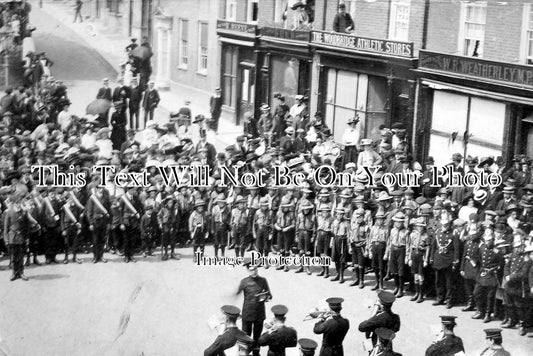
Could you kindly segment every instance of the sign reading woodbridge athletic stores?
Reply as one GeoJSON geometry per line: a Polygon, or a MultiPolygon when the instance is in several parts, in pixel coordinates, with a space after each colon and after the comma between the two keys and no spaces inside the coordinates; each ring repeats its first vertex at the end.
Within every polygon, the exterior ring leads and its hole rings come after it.
{"type": "Polygon", "coordinates": [[[496,81],[519,86],[533,87],[533,66],[521,65],[492,61],[469,57],[457,56],[420,50],[419,55],[419,68],[441,71],[462,75],[496,81]]]}
{"type": "Polygon", "coordinates": [[[369,38],[362,37],[349,34],[321,31],[312,31],[311,39],[311,43],[319,45],[337,47],[351,50],[369,52],[402,57],[411,58],[413,57],[413,42],[394,41],[369,38]]]}

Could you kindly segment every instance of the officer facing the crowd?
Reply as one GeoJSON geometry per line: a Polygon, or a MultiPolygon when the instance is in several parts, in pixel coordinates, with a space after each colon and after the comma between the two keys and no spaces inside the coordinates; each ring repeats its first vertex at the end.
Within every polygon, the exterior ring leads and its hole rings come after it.
{"type": "Polygon", "coordinates": [[[484,331],[486,335],[486,339],[489,345],[488,347],[481,352],[480,356],[510,356],[511,354],[503,348],[502,344],[503,340],[501,333],[502,330],[497,328],[492,328],[490,329],[485,329],[484,331]]]}
{"type": "Polygon", "coordinates": [[[453,330],[456,325],[455,319],[458,318],[455,316],[440,316],[442,325],[442,329],[437,339],[433,343],[426,351],[425,356],[431,356],[454,355],[460,352],[464,352],[464,348],[463,344],[462,339],[456,336],[455,335],[453,330]]]}

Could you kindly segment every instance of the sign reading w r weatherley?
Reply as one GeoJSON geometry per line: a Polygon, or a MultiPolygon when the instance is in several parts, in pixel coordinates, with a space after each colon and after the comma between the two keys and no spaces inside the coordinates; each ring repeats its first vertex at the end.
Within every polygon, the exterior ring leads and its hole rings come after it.
{"type": "Polygon", "coordinates": [[[501,82],[515,86],[533,88],[533,66],[513,64],[493,61],[476,58],[458,56],[428,51],[419,50],[419,68],[450,73],[465,76],[487,80],[501,82]]]}

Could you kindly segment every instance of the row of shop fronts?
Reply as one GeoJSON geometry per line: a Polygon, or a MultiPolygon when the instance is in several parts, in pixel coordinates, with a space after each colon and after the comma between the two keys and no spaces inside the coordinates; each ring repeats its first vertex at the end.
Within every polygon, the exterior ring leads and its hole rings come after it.
{"type": "Polygon", "coordinates": [[[438,165],[449,163],[453,153],[458,152],[465,156],[501,156],[506,163],[516,154],[526,154],[533,158],[533,66],[509,64],[415,49],[412,43],[359,37],[354,35],[317,31],[294,31],[219,20],[217,25],[222,57],[220,79],[224,97],[224,109],[234,115],[236,124],[240,124],[247,115],[255,114],[262,103],[268,103],[274,111],[277,102],[273,97],[275,93],[283,94],[289,107],[294,103],[294,98],[297,94],[308,96],[309,113],[321,111],[336,140],[340,141],[348,119],[357,115],[360,119],[361,137],[380,139],[379,126],[400,122],[407,127],[415,158],[421,160],[432,155],[438,165]]]}

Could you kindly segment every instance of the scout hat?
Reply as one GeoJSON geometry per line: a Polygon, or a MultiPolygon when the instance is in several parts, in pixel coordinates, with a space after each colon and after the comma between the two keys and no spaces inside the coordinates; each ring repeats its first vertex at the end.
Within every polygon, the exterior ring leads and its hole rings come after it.
{"type": "Polygon", "coordinates": [[[262,197],[259,202],[260,206],[267,206],[269,205],[269,201],[267,197],[262,197]]]}
{"type": "Polygon", "coordinates": [[[375,216],[375,219],[384,219],[385,217],[385,215],[383,211],[378,211],[375,216]]]}
{"type": "Polygon", "coordinates": [[[195,207],[205,206],[205,202],[201,199],[198,199],[195,203],[194,207],[197,208],[195,207]]]}
{"type": "Polygon", "coordinates": [[[235,200],[235,202],[236,204],[241,203],[246,203],[246,199],[243,196],[239,195],[238,195],[235,200]]]}
{"type": "Polygon", "coordinates": [[[225,195],[222,193],[217,196],[216,201],[217,203],[221,202],[223,203],[227,203],[227,200],[225,199],[225,195]]]}
{"type": "Polygon", "coordinates": [[[312,209],[314,206],[310,201],[306,199],[307,200],[304,200],[301,204],[300,209],[312,209]]]}
{"type": "Polygon", "coordinates": [[[405,215],[403,213],[399,212],[397,213],[396,213],[392,219],[393,221],[398,222],[404,222],[405,220],[405,215]]]}
{"type": "Polygon", "coordinates": [[[331,205],[330,207],[327,203],[326,205],[322,205],[319,209],[319,211],[331,211],[331,205]]]}

